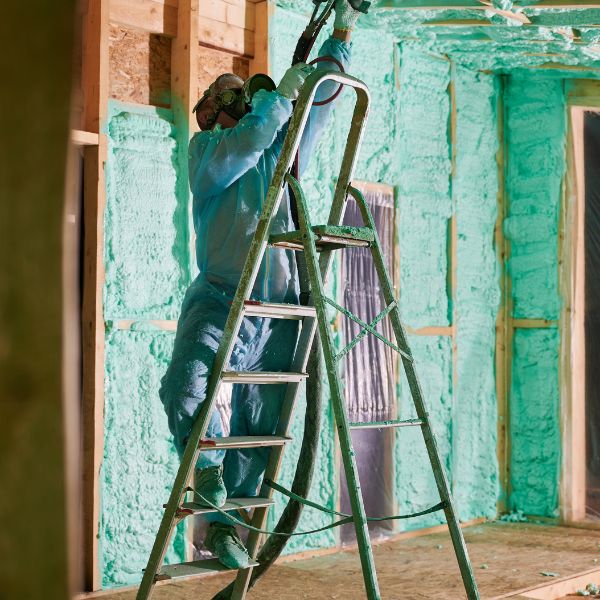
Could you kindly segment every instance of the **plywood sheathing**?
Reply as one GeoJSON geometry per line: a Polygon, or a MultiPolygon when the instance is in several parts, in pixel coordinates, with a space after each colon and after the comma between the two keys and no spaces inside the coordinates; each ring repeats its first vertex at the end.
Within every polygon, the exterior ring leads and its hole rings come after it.
{"type": "Polygon", "coordinates": [[[171,68],[171,40],[164,36],[127,28],[121,25],[111,24],[109,30],[110,86],[109,93],[111,98],[122,101],[159,106],[170,106],[171,100],[170,86],[171,68]]]}
{"type": "MultiPolygon", "coordinates": [[[[254,54],[255,4],[242,0],[204,0],[200,5],[196,21],[198,28],[198,39],[201,43],[250,57],[254,54]]],[[[113,23],[147,32],[161,34],[171,37],[177,37],[177,0],[112,0],[110,8],[110,18],[113,23]]]]}
{"type": "Polygon", "coordinates": [[[198,71],[198,84],[197,97],[199,98],[201,95],[215,79],[219,75],[226,72],[233,73],[245,80],[249,75],[249,59],[219,50],[203,46],[199,46],[197,53],[198,71]]]}

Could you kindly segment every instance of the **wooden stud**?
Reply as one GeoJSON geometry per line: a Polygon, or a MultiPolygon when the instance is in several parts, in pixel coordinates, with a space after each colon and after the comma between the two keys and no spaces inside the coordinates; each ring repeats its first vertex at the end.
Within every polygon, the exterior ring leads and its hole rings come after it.
{"type": "Polygon", "coordinates": [[[264,0],[255,5],[254,56],[250,63],[250,74],[263,73],[271,76],[271,68],[269,52],[269,38],[268,34],[269,28],[269,22],[273,17],[275,10],[275,3],[271,0],[264,0]]]}
{"type": "Polygon", "coordinates": [[[568,523],[585,520],[586,514],[586,443],[585,410],[586,384],[585,349],[585,195],[583,133],[583,108],[571,107],[567,151],[567,181],[565,197],[565,215],[563,219],[564,243],[562,244],[560,281],[567,301],[562,313],[561,348],[561,379],[563,458],[561,485],[561,518],[568,523]]]}
{"type": "Polygon", "coordinates": [[[86,589],[98,589],[101,584],[99,569],[98,542],[100,514],[99,476],[103,452],[104,430],[104,330],[102,295],[104,280],[103,252],[105,192],[104,167],[107,150],[106,135],[100,132],[106,120],[108,99],[108,2],[104,0],[88,0],[83,17],[82,86],[84,92],[83,127],[85,131],[98,136],[97,144],[84,147],[84,232],[82,331],[82,352],[83,370],[82,393],[83,451],[83,532],[84,554],[84,584],[86,589]]]}
{"type": "MultiPolygon", "coordinates": [[[[457,330],[458,322],[457,299],[458,284],[457,277],[457,250],[458,244],[457,221],[457,198],[455,192],[455,188],[457,153],[457,112],[456,89],[456,65],[450,60],[450,81],[448,87],[448,92],[450,104],[450,116],[448,122],[450,144],[451,162],[450,187],[451,191],[452,213],[449,221],[448,234],[448,299],[450,303],[450,317],[452,368],[451,378],[452,384],[452,408],[451,417],[454,424],[457,420],[457,416],[459,408],[457,395],[458,385],[458,359],[457,330]]],[[[454,494],[456,494],[455,484],[456,478],[452,477],[451,484],[454,494]]],[[[452,472],[457,472],[453,464],[452,472]]],[[[457,455],[453,451],[452,456],[457,455]]]]}
{"type": "MultiPolygon", "coordinates": [[[[192,197],[188,184],[189,177],[188,166],[188,147],[192,134],[197,128],[193,107],[197,101],[198,69],[198,48],[199,0],[179,0],[177,16],[177,36],[172,40],[171,63],[171,92],[174,123],[177,133],[178,151],[177,156],[178,176],[184,184],[180,188],[187,191],[188,223],[188,244],[189,252],[188,271],[191,277],[195,270],[194,233],[192,211],[192,197]]],[[[192,559],[193,544],[185,543],[186,560],[192,559]]],[[[186,535],[188,542],[192,542],[194,526],[186,525],[186,535]]],[[[158,323],[170,329],[173,324],[160,320],[158,323]]]]}
{"type": "Polygon", "coordinates": [[[505,137],[504,133],[505,121],[503,96],[506,79],[501,78],[497,104],[498,126],[498,150],[497,154],[498,176],[498,193],[497,197],[498,213],[495,228],[495,242],[498,260],[501,268],[500,285],[501,299],[496,321],[496,389],[498,408],[497,451],[501,491],[501,495],[497,505],[499,513],[506,512],[510,483],[510,469],[509,408],[512,350],[512,332],[510,315],[512,314],[511,282],[508,273],[508,262],[510,251],[510,245],[503,233],[503,224],[508,212],[508,201],[505,188],[506,160],[505,137]]]}

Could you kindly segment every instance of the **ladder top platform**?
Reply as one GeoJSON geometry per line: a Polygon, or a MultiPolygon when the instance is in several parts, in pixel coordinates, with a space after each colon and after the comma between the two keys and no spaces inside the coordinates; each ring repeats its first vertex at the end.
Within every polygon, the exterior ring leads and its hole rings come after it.
{"type": "MultiPolygon", "coordinates": [[[[311,228],[317,237],[316,243],[318,248],[322,249],[326,248],[331,249],[345,247],[369,247],[375,240],[374,231],[369,227],[359,227],[339,225],[340,226],[328,225],[316,225],[311,228]]],[[[269,244],[276,247],[280,247],[290,249],[303,249],[303,243],[302,232],[298,230],[286,233],[273,235],[269,236],[269,244]]]]}

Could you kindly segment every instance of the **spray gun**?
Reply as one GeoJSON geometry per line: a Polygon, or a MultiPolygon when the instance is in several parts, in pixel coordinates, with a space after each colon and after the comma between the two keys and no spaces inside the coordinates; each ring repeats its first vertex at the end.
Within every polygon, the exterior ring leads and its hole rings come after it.
{"type": "MultiPolygon", "coordinates": [[[[293,56],[292,65],[306,61],[321,29],[328,19],[333,9],[336,0],[313,0],[315,6],[309,22],[306,28],[299,39],[293,56]]],[[[368,12],[371,2],[364,0],[348,0],[349,4],[356,10],[365,14],[368,12]]]]}

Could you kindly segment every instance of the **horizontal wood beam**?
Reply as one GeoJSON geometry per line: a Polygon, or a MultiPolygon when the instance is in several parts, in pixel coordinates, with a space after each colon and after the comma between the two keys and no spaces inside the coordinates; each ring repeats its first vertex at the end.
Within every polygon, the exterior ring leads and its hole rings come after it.
{"type": "Polygon", "coordinates": [[[177,3],[167,2],[156,0],[110,0],[110,22],[134,29],[164,35],[168,37],[175,37],[177,33],[177,3]]]}
{"type": "MultiPolygon", "coordinates": [[[[207,0],[200,3],[198,19],[198,39],[199,43],[212,47],[229,51],[242,56],[252,57],[254,53],[254,34],[256,15],[256,4],[243,0],[233,3],[226,0],[207,0]]],[[[177,36],[177,0],[110,0],[110,22],[136,30],[158,34],[173,38],[177,36]]]]}
{"type": "Polygon", "coordinates": [[[200,17],[199,21],[198,38],[200,43],[219,49],[222,49],[243,56],[250,57],[254,57],[254,32],[228,23],[224,23],[207,17],[200,17]]]}
{"type": "Polygon", "coordinates": [[[426,336],[452,336],[454,333],[454,327],[450,326],[433,326],[418,328],[414,328],[407,326],[406,329],[407,333],[411,335],[426,336]]]}
{"type": "Polygon", "coordinates": [[[91,146],[98,145],[99,141],[99,134],[97,133],[80,130],[73,129],[70,133],[70,140],[73,145],[80,146],[91,146]]]}

